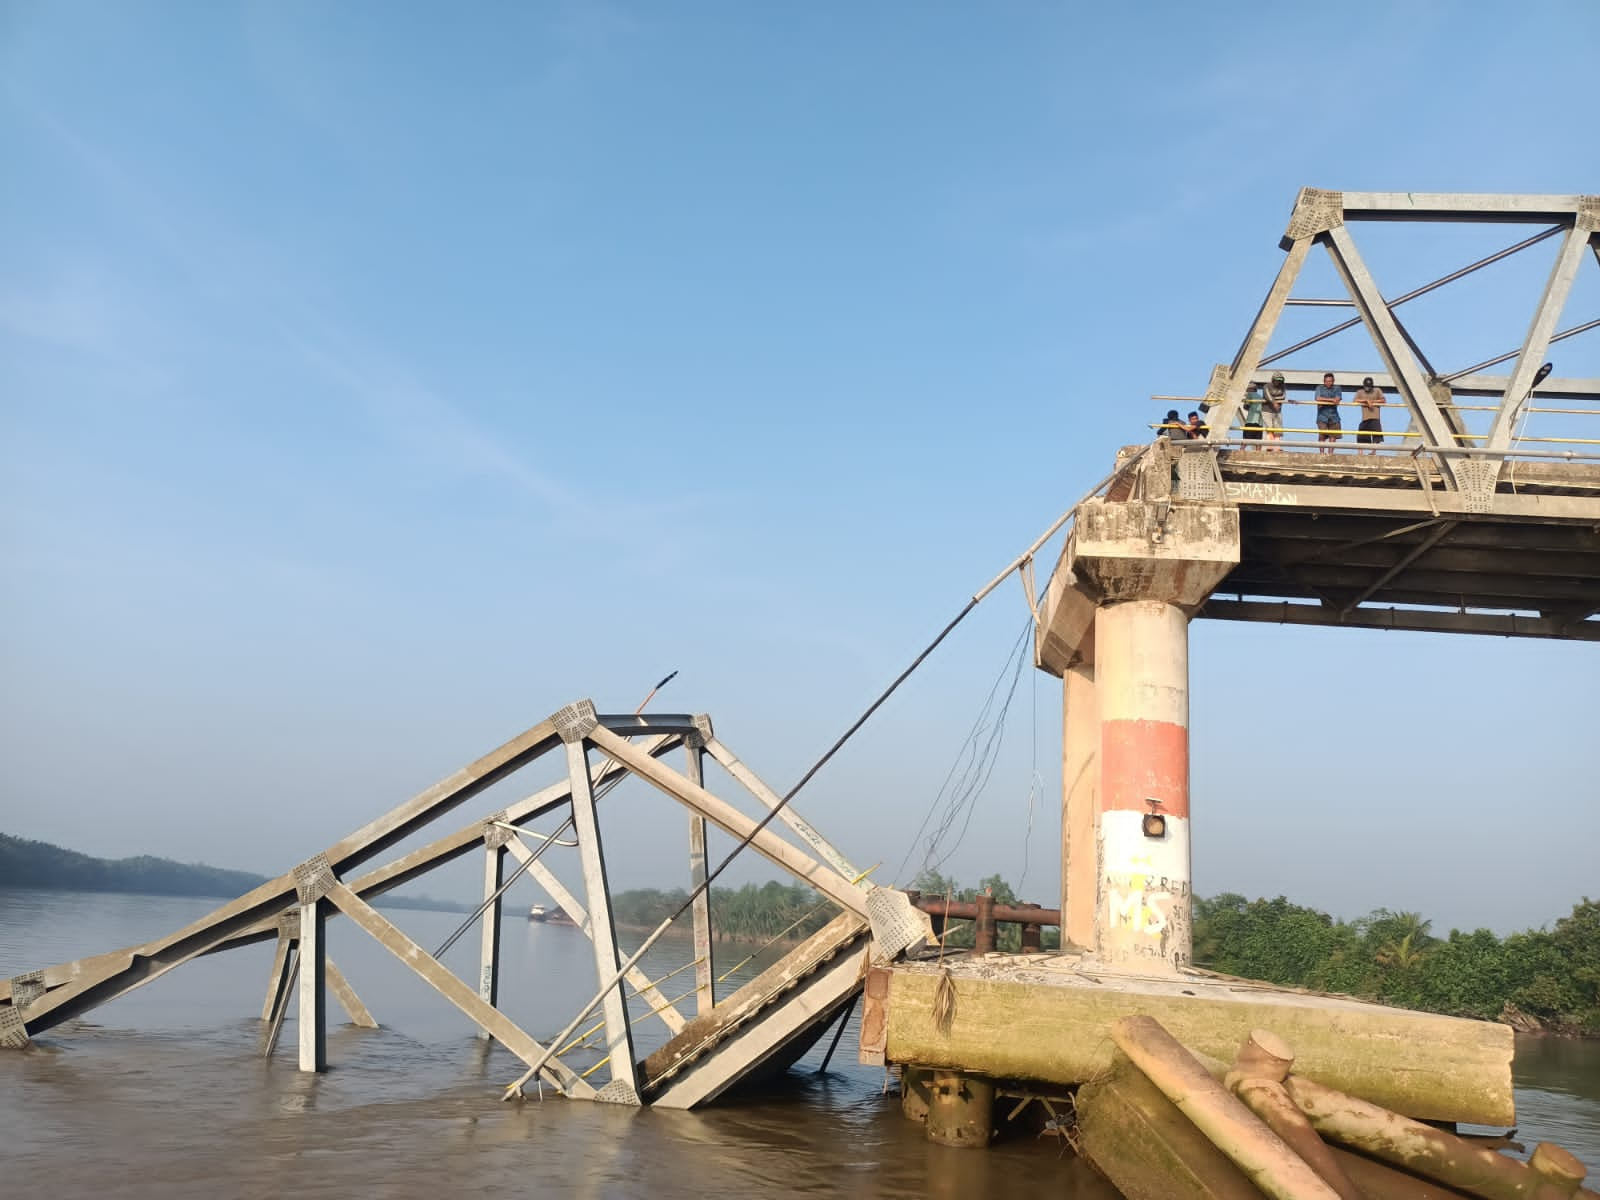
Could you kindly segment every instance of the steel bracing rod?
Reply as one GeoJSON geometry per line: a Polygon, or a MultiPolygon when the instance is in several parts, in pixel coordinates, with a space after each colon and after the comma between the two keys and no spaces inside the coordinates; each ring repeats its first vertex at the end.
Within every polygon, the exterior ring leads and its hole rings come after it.
{"type": "Polygon", "coordinates": [[[1231,426],[1249,378],[1262,363],[1262,357],[1281,317],[1284,306],[1303,266],[1312,242],[1311,238],[1299,238],[1292,243],[1278,272],[1231,364],[1229,380],[1223,402],[1211,420],[1210,440],[1225,437],[1231,426]]]}
{"type": "Polygon", "coordinates": [[[378,1024],[332,958],[328,955],[326,962],[327,984],[353,1024],[362,1028],[378,1029],[378,1024]]]}
{"type": "MultiPolygon", "coordinates": [[[[509,820],[503,824],[509,828],[516,822],[533,819],[557,804],[570,802],[572,783],[568,780],[545,789],[516,806],[521,812],[507,809],[509,820]],[[537,803],[546,797],[554,797],[553,803],[543,805],[537,803]]],[[[435,952],[434,957],[441,958],[471,927],[532,865],[530,861],[523,861],[516,871],[473,912],[435,952]]],[[[613,771],[614,761],[607,761],[596,775],[601,782],[596,799],[603,798],[626,778],[627,771],[619,766],[613,771]]],[[[534,834],[542,839],[539,851],[534,855],[535,859],[553,844],[559,844],[558,839],[575,826],[571,816],[550,836],[534,834]]],[[[658,738],[646,752],[654,755],[669,749],[681,740],[678,734],[658,738]]],[[[367,894],[361,879],[352,886],[361,895],[367,894]]],[[[477,827],[467,827],[471,831],[477,827]]]]}
{"type": "MultiPolygon", "coordinates": [[[[359,877],[350,886],[363,898],[380,895],[482,845],[483,822],[477,821],[359,877]]],[[[536,819],[568,803],[570,798],[570,784],[564,779],[506,807],[507,823],[517,825],[536,819]]],[[[667,753],[681,743],[680,735],[660,735],[647,744],[647,752],[656,755],[667,753]]],[[[605,784],[613,784],[626,774],[622,768],[608,768],[596,774],[605,784]]]]}
{"type": "Polygon", "coordinates": [[[294,942],[292,936],[280,926],[261,1016],[262,1021],[271,1020],[286,986],[285,982],[292,958],[294,942]]]}
{"type": "MultiPolygon", "coordinates": [[[[1415,360],[1406,346],[1395,320],[1346,227],[1337,226],[1320,236],[1336,269],[1357,304],[1367,329],[1390,373],[1396,379],[1400,393],[1428,441],[1435,445],[1453,442],[1453,434],[1449,424],[1433,398],[1415,360]]],[[[1460,490],[1453,463],[1445,462],[1443,470],[1450,487],[1460,490]]]]}
{"type": "Polygon", "coordinates": [[[540,1069],[549,1072],[551,1081],[571,1096],[593,1097],[593,1089],[558,1061],[550,1061],[544,1047],[498,1010],[484,1002],[475,991],[427,953],[416,943],[342,883],[334,882],[329,888],[326,899],[477,1024],[524,1062],[540,1059],[540,1069]]]}
{"type": "Polygon", "coordinates": [[[1442,518],[1429,518],[1431,519],[1411,523],[1371,536],[1341,543],[1332,543],[1315,553],[1302,558],[1292,560],[1291,565],[1314,565],[1331,557],[1441,524],[1442,518]]]}
{"type": "MultiPolygon", "coordinates": [[[[1552,375],[1540,383],[1536,390],[1541,399],[1562,398],[1580,400],[1600,399],[1600,377],[1578,378],[1552,375]]],[[[1509,376],[1457,373],[1439,380],[1449,384],[1453,396],[1501,397],[1507,387],[1509,376]]],[[[1324,373],[1320,370],[1285,368],[1280,371],[1291,389],[1316,387],[1324,373]]],[[[1397,391],[1397,386],[1392,377],[1382,370],[1353,371],[1335,369],[1335,377],[1360,379],[1364,375],[1371,375],[1379,388],[1387,392],[1397,391]]],[[[1204,400],[1205,396],[1151,395],[1150,400],[1191,404],[1204,400]]],[[[1591,326],[1585,326],[1552,337],[1552,341],[1584,331],[1591,326]]],[[[1310,400],[1295,400],[1294,403],[1310,403],[1310,400]]],[[[1515,357],[1514,351],[1504,357],[1515,357]]]]}
{"type": "MultiPolygon", "coordinates": [[[[1444,377],[1440,380],[1447,383],[1475,373],[1487,367],[1493,366],[1517,357],[1522,350],[1513,350],[1444,377]]],[[[1548,344],[1553,344],[1593,329],[1600,326],[1599,318],[1551,335],[1548,340],[1548,344]]],[[[1541,386],[1540,392],[1547,391],[1541,386]]]]}
{"type": "MultiPolygon", "coordinates": [[[[637,750],[605,730],[596,727],[587,736],[597,748],[613,756],[645,781],[691,810],[699,812],[740,843],[736,849],[751,848],[798,879],[805,882],[842,907],[864,917],[867,913],[865,894],[832,867],[767,830],[768,820],[757,822],[717,796],[657,760],[639,754],[637,750]]],[[[773,809],[765,817],[778,815],[773,809]]]]}
{"type": "Polygon", "coordinates": [[[1593,223],[1580,220],[1568,231],[1554,262],[1543,293],[1512,371],[1500,408],[1494,419],[1485,445],[1492,450],[1509,448],[1515,427],[1531,396],[1535,381],[1563,310],[1579,265],[1592,235],[1595,231],[1593,223]]]}
{"type": "MultiPolygon", "coordinates": [[[[1556,225],[1539,233],[1405,294],[1387,303],[1391,309],[1426,294],[1564,231],[1565,225],[1556,225]]],[[[1263,359],[1259,365],[1266,366],[1339,333],[1361,324],[1361,318],[1356,317],[1328,329],[1288,348],[1263,359]]]]}
{"type": "Polygon", "coordinates": [[[1401,336],[1429,378],[1435,377],[1437,372],[1418,343],[1410,334],[1405,325],[1390,307],[1389,314],[1401,336]]]}
{"type": "Polygon", "coordinates": [[[857,1006],[861,992],[856,992],[852,996],[848,1006],[844,1009],[827,1051],[816,1073],[820,1075],[826,1074],[827,1068],[857,1006]]]}
{"type": "Polygon", "coordinates": [[[1600,642],[1600,621],[1581,620],[1569,627],[1554,619],[1503,612],[1448,611],[1437,609],[1383,607],[1364,607],[1333,619],[1321,605],[1281,601],[1229,600],[1211,597],[1196,616],[1212,619],[1288,624],[1389,629],[1435,632],[1485,633],[1506,636],[1561,639],[1600,642]]]}
{"type": "MultiPolygon", "coordinates": [[[[1519,449],[1491,450],[1486,446],[1439,446],[1423,448],[1427,453],[1442,456],[1456,456],[1491,455],[1497,458],[1534,458],[1584,462],[1600,459],[1600,454],[1593,451],[1579,451],[1548,449],[1519,449]]],[[[1529,439],[1539,441],[1546,439],[1529,439]]]]}
{"type": "MultiPolygon", "coordinates": [[[[770,808],[778,804],[781,798],[723,744],[713,736],[706,741],[705,749],[731,776],[764,805],[770,808]]],[[[861,872],[807,822],[791,809],[786,809],[781,818],[825,860],[844,877],[853,881],[861,877],[861,872]]]]}
{"type": "Polygon", "coordinates": [[[1344,605],[1340,615],[1345,615],[1357,608],[1392,579],[1441,542],[1458,525],[1457,521],[1444,521],[1425,538],[1403,555],[1399,561],[1385,571],[1372,583],[1355,597],[1344,605]]]}
{"type": "MultiPolygon", "coordinates": [[[[532,851],[516,836],[505,847],[517,859],[528,864],[530,875],[588,937],[590,916],[588,911],[544,864],[535,861],[532,851]]],[[[680,1032],[685,1024],[683,1017],[671,1006],[672,1001],[661,992],[657,981],[652,981],[641,972],[634,969],[626,974],[626,979],[634,988],[636,994],[652,1005],[652,1010],[673,1034],[680,1032]]]]}
{"type": "Polygon", "coordinates": [[[1232,361],[1232,370],[1237,373],[1251,347],[1252,341],[1256,343],[1257,357],[1263,353],[1296,281],[1310,244],[1310,237],[1295,240],[1290,246],[1287,255],[1232,361]]]}
{"type": "MultiPolygon", "coordinates": [[[[533,859],[521,862],[514,872],[490,895],[480,905],[434,952],[433,957],[440,958],[469,930],[488,909],[502,898],[504,894],[531,866],[533,859]]],[[[574,825],[570,817],[549,838],[542,840],[537,851],[533,852],[534,860],[551,845],[557,844],[557,840],[574,825]]]]}
{"type": "Polygon", "coordinates": [[[263,1042],[262,1057],[271,1058],[275,1052],[291,997],[297,987],[299,963],[297,946],[291,953],[286,965],[282,993],[278,998],[270,1019],[270,1024],[263,1042]]]}
{"type": "MultiPolygon", "coordinates": [[[[1380,457],[1384,462],[1392,462],[1403,456],[1411,457],[1492,455],[1499,458],[1559,459],[1564,461],[1585,462],[1600,459],[1600,453],[1551,449],[1510,449],[1502,451],[1491,451],[1483,447],[1418,444],[1414,446],[1399,446],[1392,450],[1383,447],[1380,457]]],[[[1260,452],[1260,442],[1239,437],[1230,437],[1211,442],[1173,443],[1173,452],[1186,453],[1219,450],[1242,450],[1260,452]]],[[[1308,442],[1288,443],[1302,450],[1312,445],[1308,442]]],[[[1389,436],[1414,436],[1390,431],[1389,436]]],[[[1354,448],[1347,446],[1341,449],[1342,454],[1354,448]]]]}
{"type": "Polygon", "coordinates": [[[1560,614],[1549,614],[1550,618],[1558,623],[1560,630],[1565,633],[1576,630],[1585,622],[1600,612],[1600,605],[1585,604],[1560,614]]]}

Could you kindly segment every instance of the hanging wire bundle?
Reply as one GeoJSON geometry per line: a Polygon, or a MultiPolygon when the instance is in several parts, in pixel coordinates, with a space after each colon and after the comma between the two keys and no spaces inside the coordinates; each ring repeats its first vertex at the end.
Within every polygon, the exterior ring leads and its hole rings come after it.
{"type": "Polygon", "coordinates": [[[904,868],[919,844],[923,846],[922,872],[938,870],[960,846],[972,819],[978,798],[984,793],[998,759],[1007,717],[1027,657],[1027,649],[1034,625],[1030,617],[1017,637],[950,769],[901,864],[899,873],[903,878],[904,868]]]}

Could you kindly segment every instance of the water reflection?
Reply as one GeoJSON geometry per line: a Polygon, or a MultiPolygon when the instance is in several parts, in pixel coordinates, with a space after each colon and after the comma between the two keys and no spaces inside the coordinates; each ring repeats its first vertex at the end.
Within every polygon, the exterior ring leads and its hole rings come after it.
{"type": "Polygon", "coordinates": [[[1514,1077],[1517,1084],[1587,1100],[1600,1101],[1600,1041],[1565,1038],[1521,1035],[1517,1038],[1514,1066],[1514,1077]]]}

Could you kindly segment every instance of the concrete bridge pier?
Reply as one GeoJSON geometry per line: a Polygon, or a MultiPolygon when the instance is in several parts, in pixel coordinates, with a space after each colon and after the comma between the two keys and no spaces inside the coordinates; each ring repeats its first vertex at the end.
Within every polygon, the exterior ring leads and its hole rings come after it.
{"type": "Polygon", "coordinates": [[[1187,617],[1181,608],[1162,600],[1145,599],[1106,604],[1098,613],[1099,790],[1094,945],[1098,957],[1107,965],[1174,968],[1188,965],[1192,950],[1190,877],[1187,617]]]}
{"type": "Polygon", "coordinates": [[[1187,964],[1192,951],[1189,830],[1188,623],[1190,615],[1239,559],[1238,510],[1219,504],[1175,504],[1165,500],[1086,501],[1044,602],[1037,649],[1040,666],[1064,677],[1062,936],[1109,966],[1169,972],[1187,964]]]}
{"type": "Polygon", "coordinates": [[[1061,885],[1062,943],[1087,950],[1095,945],[1096,892],[1099,878],[1097,840],[1099,817],[1100,726],[1095,667],[1091,659],[1066,668],[1063,673],[1063,787],[1061,885]]]}

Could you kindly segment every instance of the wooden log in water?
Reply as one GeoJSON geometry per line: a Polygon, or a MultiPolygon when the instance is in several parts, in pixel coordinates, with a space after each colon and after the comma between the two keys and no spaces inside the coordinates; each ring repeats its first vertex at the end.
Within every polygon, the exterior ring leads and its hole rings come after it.
{"type": "Polygon", "coordinates": [[[1280,1038],[1267,1030],[1253,1030],[1241,1046],[1225,1082],[1249,1109],[1292,1148],[1307,1165],[1344,1200],[1368,1200],[1339,1164],[1332,1151],[1320,1138],[1281,1085],[1293,1065],[1293,1050],[1280,1038]]]}
{"type": "Polygon", "coordinates": [[[1111,1025],[1111,1036],[1117,1045],[1210,1141],[1263,1192],[1277,1200],[1341,1200],[1339,1193],[1317,1175],[1293,1149],[1220,1083],[1151,1016],[1122,1017],[1111,1025]]]}
{"type": "Polygon", "coordinates": [[[1260,1200],[1261,1192],[1135,1065],[1118,1053],[1107,1070],[1077,1091],[1077,1146],[1081,1155],[1129,1200],[1260,1200]]]}
{"type": "Polygon", "coordinates": [[[1338,1147],[1330,1147],[1340,1166],[1369,1200],[1475,1200],[1470,1194],[1412,1174],[1338,1147]]]}
{"type": "Polygon", "coordinates": [[[1285,1084],[1287,1092],[1322,1137],[1488,1200],[1563,1200],[1569,1196],[1596,1196],[1585,1188],[1567,1192],[1530,1166],[1447,1132],[1398,1115],[1369,1102],[1292,1074],[1285,1084]]]}
{"type": "Polygon", "coordinates": [[[1529,1165],[1541,1178],[1563,1195],[1576,1196],[1580,1194],[1581,1185],[1587,1174],[1587,1168],[1565,1149],[1550,1143],[1541,1142],[1536,1145],[1529,1159],[1529,1165]]]}
{"type": "Polygon", "coordinates": [[[1251,1031],[1237,1052],[1230,1075],[1278,1083],[1287,1078],[1294,1061],[1294,1053],[1286,1041],[1271,1031],[1256,1029],[1251,1031]]]}
{"type": "Polygon", "coordinates": [[[1308,1167],[1342,1200],[1369,1200],[1342,1168],[1330,1148],[1321,1139],[1287,1093],[1281,1083],[1270,1080],[1244,1077],[1233,1080],[1232,1090],[1252,1113],[1285,1142],[1308,1167]]]}

